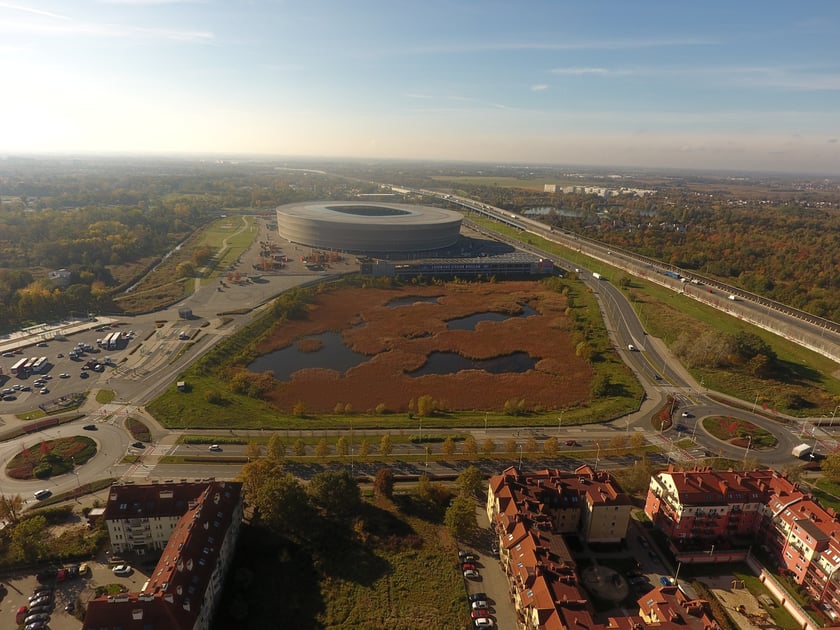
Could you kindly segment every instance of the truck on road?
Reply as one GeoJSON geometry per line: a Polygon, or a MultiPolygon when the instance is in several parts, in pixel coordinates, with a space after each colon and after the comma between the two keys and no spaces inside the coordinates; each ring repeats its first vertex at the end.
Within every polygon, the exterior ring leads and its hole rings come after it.
{"type": "Polygon", "coordinates": [[[806,443],[803,443],[798,445],[793,448],[791,454],[795,457],[802,459],[808,459],[811,455],[813,449],[812,446],[806,443]]]}
{"type": "Polygon", "coordinates": [[[602,278],[601,274],[600,274],[596,272],[592,274],[595,279],[601,280],[602,278]]]}

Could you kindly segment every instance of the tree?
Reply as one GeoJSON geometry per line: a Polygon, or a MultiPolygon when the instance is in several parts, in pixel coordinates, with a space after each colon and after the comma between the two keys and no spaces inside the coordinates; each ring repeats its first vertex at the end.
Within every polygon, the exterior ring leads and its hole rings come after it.
{"type": "Polygon", "coordinates": [[[470,536],[477,528],[477,521],[474,502],[473,500],[463,495],[458,495],[451,503],[445,512],[444,521],[447,527],[455,538],[464,539],[470,536]]]}
{"type": "Polygon", "coordinates": [[[251,461],[245,464],[240,471],[239,478],[242,482],[246,499],[250,501],[256,496],[259,490],[268,480],[276,477],[282,474],[282,465],[277,459],[271,458],[260,458],[251,461]]]}
{"type": "Polygon", "coordinates": [[[306,453],[306,446],[304,440],[299,437],[293,444],[293,453],[297,456],[304,456],[306,453]]]}
{"type": "Polygon", "coordinates": [[[370,445],[369,441],[365,438],[360,441],[359,449],[358,453],[359,457],[367,457],[370,452],[370,445]]]}
{"type": "Polygon", "coordinates": [[[531,435],[525,442],[525,451],[529,453],[535,453],[537,450],[537,443],[536,439],[531,435]]]}
{"type": "Polygon", "coordinates": [[[424,417],[429,417],[435,412],[435,402],[431,395],[421,395],[417,400],[417,415],[424,417]]]}
{"type": "Polygon", "coordinates": [[[262,456],[262,451],[260,445],[257,443],[252,441],[247,444],[246,450],[246,456],[249,460],[258,459],[262,456]]]}
{"type": "Polygon", "coordinates": [[[517,449],[517,442],[515,438],[511,437],[505,440],[504,445],[504,452],[509,453],[514,453],[517,449]]]}
{"type": "Polygon", "coordinates": [[[599,398],[607,396],[609,394],[611,387],[611,380],[609,374],[597,374],[593,379],[590,388],[590,393],[592,398],[599,398]]]}
{"type": "Polygon", "coordinates": [[[313,502],[329,514],[344,516],[353,513],[361,503],[361,492],[357,482],[345,468],[341,470],[326,470],[315,475],[309,483],[308,492],[313,502]]]}
{"type": "Polygon", "coordinates": [[[639,432],[635,432],[630,435],[629,442],[630,446],[633,450],[635,452],[639,453],[644,447],[646,443],[644,433],[639,432]]]}
{"type": "Polygon", "coordinates": [[[46,518],[42,515],[37,515],[22,520],[12,529],[10,544],[12,557],[18,561],[31,562],[37,559],[46,549],[48,534],[46,526],[46,518]]]}
{"type": "Polygon", "coordinates": [[[486,437],[482,444],[482,450],[484,454],[490,454],[494,453],[496,449],[496,445],[492,438],[486,437]]]}
{"type": "Polygon", "coordinates": [[[623,434],[612,436],[609,442],[609,448],[618,451],[618,450],[626,448],[628,443],[628,438],[623,434]]]}
{"type": "Polygon", "coordinates": [[[286,446],[280,435],[275,433],[270,438],[267,445],[269,457],[280,460],[285,456],[286,446]]]}
{"type": "Polygon", "coordinates": [[[558,450],[558,442],[557,438],[553,437],[549,437],[544,441],[543,446],[543,451],[547,456],[552,457],[556,457],[558,450]]]}
{"type": "Polygon", "coordinates": [[[478,496],[484,484],[484,477],[480,470],[475,466],[468,466],[457,478],[456,483],[460,494],[465,496],[474,497],[478,496]]]}
{"type": "Polygon", "coordinates": [[[336,445],[336,453],[341,456],[345,456],[348,454],[349,446],[347,438],[342,436],[337,439],[336,445]]]}
{"type": "Polygon", "coordinates": [[[375,477],[373,486],[375,495],[391,500],[393,498],[394,478],[392,470],[386,467],[378,470],[375,477]]]}
{"type": "Polygon", "coordinates": [[[474,455],[477,453],[477,447],[475,438],[470,434],[468,434],[465,439],[463,445],[463,451],[465,454],[474,455]]]}
{"type": "Polygon", "coordinates": [[[259,489],[253,499],[254,503],[259,510],[260,516],[269,528],[285,536],[296,537],[304,534],[311,522],[311,511],[308,494],[302,484],[289,472],[284,475],[276,475],[267,480],[259,489]]]}
{"type": "Polygon", "coordinates": [[[389,433],[382,436],[380,442],[379,451],[381,455],[386,456],[390,455],[392,450],[392,446],[391,439],[389,433]]]}
{"type": "Polygon", "coordinates": [[[840,482],[840,451],[836,451],[828,455],[821,463],[821,467],[824,477],[833,482],[840,482]]]}
{"type": "Polygon", "coordinates": [[[24,502],[20,494],[12,496],[0,495],[0,520],[4,520],[13,525],[18,523],[24,502]]]}
{"type": "Polygon", "coordinates": [[[455,442],[451,436],[447,436],[441,446],[441,449],[444,455],[448,456],[452,456],[456,450],[456,446],[455,442]]]}
{"type": "Polygon", "coordinates": [[[317,443],[315,449],[315,456],[323,458],[328,454],[329,448],[327,442],[325,438],[321,438],[317,443]]]}
{"type": "Polygon", "coordinates": [[[292,414],[297,417],[301,418],[305,417],[306,413],[306,406],[303,401],[299,401],[292,407],[292,414]]]}

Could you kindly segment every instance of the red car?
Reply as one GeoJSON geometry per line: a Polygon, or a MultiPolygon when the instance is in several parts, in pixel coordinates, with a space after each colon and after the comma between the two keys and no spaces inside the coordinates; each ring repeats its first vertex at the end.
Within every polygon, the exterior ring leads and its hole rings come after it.
{"type": "Polygon", "coordinates": [[[473,619],[484,618],[490,618],[491,614],[489,610],[485,609],[476,609],[471,611],[471,616],[473,619]]]}
{"type": "Polygon", "coordinates": [[[475,564],[469,563],[462,563],[462,571],[473,570],[477,570],[477,568],[475,564]]]}

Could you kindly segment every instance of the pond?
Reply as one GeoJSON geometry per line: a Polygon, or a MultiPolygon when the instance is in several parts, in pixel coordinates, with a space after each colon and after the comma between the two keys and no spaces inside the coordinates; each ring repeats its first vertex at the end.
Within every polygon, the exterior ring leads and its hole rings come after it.
{"type": "Polygon", "coordinates": [[[534,368],[536,361],[524,352],[516,352],[508,355],[482,360],[468,359],[454,352],[431,352],[425,365],[417,370],[408,373],[412,376],[439,375],[453,374],[463,370],[482,370],[493,374],[512,373],[520,373],[534,368]]]}
{"type": "Polygon", "coordinates": [[[290,380],[292,374],[299,370],[307,368],[319,368],[335,370],[343,374],[349,369],[369,360],[367,356],[356,352],[345,345],[341,334],[334,332],[328,332],[317,335],[309,336],[302,339],[319,341],[323,345],[315,352],[304,352],[298,349],[299,340],[291,345],[284,348],[259,357],[246,367],[254,373],[259,373],[269,370],[273,371],[275,379],[281,381],[290,380]]]}
{"type": "Polygon", "coordinates": [[[400,297],[389,301],[386,306],[390,308],[394,308],[402,306],[409,306],[418,303],[436,303],[440,296],[406,296],[404,297],[400,297]]]}
{"type": "Polygon", "coordinates": [[[464,317],[452,319],[447,321],[447,327],[451,330],[475,330],[477,323],[484,321],[503,321],[511,317],[527,317],[538,314],[534,309],[527,305],[521,305],[522,312],[516,315],[494,312],[489,312],[477,313],[464,317]]]}

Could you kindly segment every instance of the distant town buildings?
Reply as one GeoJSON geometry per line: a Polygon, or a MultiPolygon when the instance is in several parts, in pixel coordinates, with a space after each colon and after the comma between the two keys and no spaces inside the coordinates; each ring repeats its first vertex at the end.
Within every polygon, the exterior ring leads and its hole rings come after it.
{"type": "Polygon", "coordinates": [[[554,184],[544,184],[544,192],[549,193],[577,194],[588,195],[596,195],[600,197],[607,198],[623,195],[630,195],[640,197],[656,194],[656,190],[623,187],[617,188],[572,185],[570,186],[561,186],[554,184]]]}
{"type": "Polygon", "coordinates": [[[209,481],[211,482],[113,486],[105,512],[112,549],[119,553],[130,551],[141,553],[162,548],[161,556],[149,579],[139,592],[97,597],[88,603],[82,630],[124,629],[206,630],[210,628],[225,576],[233,555],[243,513],[242,490],[240,483],[209,481]]]}
{"type": "Polygon", "coordinates": [[[51,283],[60,288],[65,288],[70,285],[71,277],[71,273],[68,269],[60,269],[48,272],[48,277],[51,283]]]}
{"type": "Polygon", "coordinates": [[[518,617],[518,627],[527,630],[566,630],[572,628],[592,630],[641,630],[648,627],[666,630],[711,630],[717,628],[704,600],[691,600],[675,586],[664,586],[653,589],[639,600],[639,614],[622,617],[610,617],[603,623],[596,622],[589,594],[580,586],[575,563],[562,535],[575,534],[588,543],[620,543],[626,536],[632,504],[608,472],[596,472],[588,466],[583,466],[570,473],[550,469],[526,474],[512,467],[489,479],[486,512],[497,536],[501,562],[508,577],[511,595],[518,617]]]}

